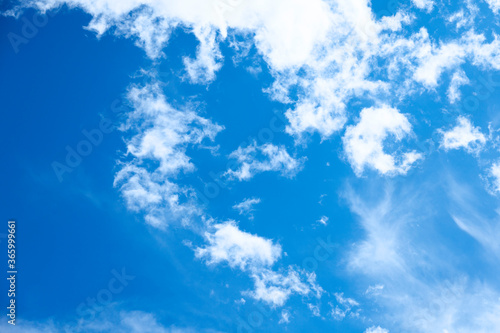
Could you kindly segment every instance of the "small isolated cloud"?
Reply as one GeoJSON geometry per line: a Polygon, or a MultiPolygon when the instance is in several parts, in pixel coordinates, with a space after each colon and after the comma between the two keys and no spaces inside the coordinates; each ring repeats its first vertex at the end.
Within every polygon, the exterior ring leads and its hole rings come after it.
{"type": "Polygon", "coordinates": [[[412,133],[412,128],[407,118],[396,109],[385,106],[381,107],[376,107],[366,108],[361,111],[359,122],[355,125],[348,127],[343,138],[344,149],[348,159],[357,175],[360,176],[367,167],[374,169],[384,175],[388,175],[405,174],[417,160],[421,159],[422,155],[414,151],[406,152],[400,152],[400,148],[391,155],[384,151],[384,142],[391,138],[397,143],[412,133]]]}
{"type": "Polygon", "coordinates": [[[5,321],[0,324],[0,331],[4,333],[65,333],[69,332],[76,333],[183,333],[206,332],[215,332],[212,330],[208,330],[196,328],[184,328],[173,326],[163,326],[154,314],[138,311],[105,311],[95,318],[90,320],[80,318],[72,322],[59,323],[52,320],[43,322],[32,322],[23,320],[16,322],[16,326],[10,325],[5,321]]]}
{"type": "Polygon", "coordinates": [[[382,292],[384,288],[384,285],[378,284],[377,285],[371,286],[369,286],[365,292],[366,295],[373,296],[380,295],[382,292]]]}
{"type": "Polygon", "coordinates": [[[308,307],[311,311],[314,317],[315,315],[315,317],[319,317],[321,316],[319,306],[317,305],[315,305],[308,303],[308,307]]]}
{"type": "Polygon", "coordinates": [[[379,326],[376,327],[374,326],[371,327],[365,330],[365,333],[388,333],[390,332],[386,329],[384,329],[379,326]]]}
{"type": "Polygon", "coordinates": [[[258,146],[255,141],[252,144],[244,148],[240,146],[238,149],[230,154],[229,158],[237,160],[238,166],[236,170],[228,169],[226,175],[230,178],[237,178],[239,181],[252,179],[256,174],[268,171],[274,171],[279,172],[286,177],[293,177],[302,169],[305,158],[296,159],[289,155],[285,147],[283,146],[277,146],[269,143],[258,146]]]}
{"type": "Polygon", "coordinates": [[[279,321],[279,324],[289,323],[290,321],[290,315],[289,311],[285,310],[284,309],[281,313],[281,317],[279,321]]]}
{"type": "Polygon", "coordinates": [[[227,263],[232,268],[237,267],[244,270],[250,267],[265,267],[272,266],[281,256],[281,246],[273,244],[271,240],[260,237],[240,230],[235,223],[230,221],[225,223],[218,224],[214,226],[214,231],[205,233],[208,244],[205,248],[196,248],[196,257],[205,259],[210,264],[217,264],[223,262],[227,263]]]}
{"type": "Polygon", "coordinates": [[[260,203],[262,199],[258,198],[246,198],[248,199],[244,199],[241,203],[235,204],[232,208],[236,210],[237,210],[240,215],[248,215],[250,219],[254,219],[253,218],[252,212],[255,210],[254,206],[260,203]]]}
{"type": "Polygon", "coordinates": [[[322,216],[318,221],[317,219],[317,223],[319,223],[326,226],[328,224],[329,218],[326,216],[322,216]]]}
{"type": "Polygon", "coordinates": [[[474,127],[469,119],[461,116],[457,120],[457,125],[448,131],[444,131],[440,130],[443,136],[441,147],[447,151],[449,150],[462,148],[471,153],[475,153],[481,150],[486,142],[486,137],[481,132],[480,127],[474,127]]]}

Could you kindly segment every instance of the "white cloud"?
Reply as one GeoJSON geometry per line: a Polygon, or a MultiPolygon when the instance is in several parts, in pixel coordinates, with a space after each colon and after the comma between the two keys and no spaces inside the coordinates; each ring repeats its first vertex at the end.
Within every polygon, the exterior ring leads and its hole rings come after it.
{"type": "Polygon", "coordinates": [[[286,129],[287,133],[300,137],[304,133],[318,131],[325,139],[341,129],[342,129],[346,121],[344,106],[339,100],[338,110],[333,107],[326,107],[309,102],[305,102],[297,105],[295,109],[290,109],[285,113],[290,123],[286,129]]]}
{"type": "Polygon", "coordinates": [[[453,128],[448,131],[444,131],[440,130],[443,136],[441,147],[447,150],[458,149],[462,148],[471,153],[480,151],[486,142],[486,138],[481,132],[480,127],[474,127],[469,119],[461,116],[457,120],[457,125],[453,128]]]}
{"type": "Polygon", "coordinates": [[[493,192],[500,193],[500,163],[493,163],[489,170],[489,175],[488,175],[491,179],[491,185],[490,187],[492,188],[493,192]]]}
{"type": "Polygon", "coordinates": [[[214,80],[217,71],[219,71],[222,66],[223,57],[218,47],[218,42],[216,39],[216,31],[207,27],[194,27],[193,32],[200,42],[198,47],[196,59],[192,59],[184,56],[184,63],[189,77],[192,82],[206,84],[214,80]]]}
{"type": "Polygon", "coordinates": [[[304,296],[313,295],[320,297],[323,291],[317,283],[315,273],[309,273],[291,266],[285,271],[275,271],[271,268],[282,255],[281,246],[273,244],[270,240],[240,230],[233,221],[214,225],[213,231],[204,234],[209,245],[195,249],[195,253],[198,258],[203,259],[209,264],[227,263],[232,268],[236,268],[249,273],[254,282],[254,290],[245,292],[245,294],[257,300],[262,301],[274,307],[283,306],[292,294],[296,294],[304,296]]]}
{"type": "Polygon", "coordinates": [[[443,72],[448,69],[454,68],[463,62],[463,57],[465,57],[465,50],[459,43],[449,43],[440,46],[439,48],[431,49],[424,53],[419,55],[421,63],[415,72],[415,80],[422,83],[428,87],[434,87],[438,84],[438,80],[443,72]]]}
{"type": "Polygon", "coordinates": [[[281,317],[279,321],[279,324],[288,323],[290,322],[290,315],[289,311],[283,310],[281,314],[281,317]]]}
{"type": "MultiPolygon", "coordinates": [[[[347,196],[351,210],[359,216],[361,225],[367,234],[354,244],[348,262],[349,270],[360,274],[371,282],[375,282],[384,285],[384,292],[373,299],[380,306],[370,318],[393,331],[414,333],[425,332],[435,333],[452,332],[462,333],[475,332],[485,333],[495,329],[500,322],[497,315],[500,308],[500,294],[496,288],[496,273],[481,275],[481,280],[468,277],[468,271],[457,267],[456,263],[464,256],[470,255],[470,249],[455,243],[456,235],[452,230],[446,229],[437,236],[433,218],[443,202],[435,199],[442,194],[429,197],[429,187],[434,188],[432,184],[410,184],[406,182],[401,190],[397,192],[386,190],[385,198],[374,203],[372,198],[380,198],[380,186],[373,185],[372,191],[360,190],[369,199],[362,200],[351,191],[347,196]],[[446,248],[441,245],[448,244],[446,248]]],[[[455,203],[458,211],[454,212],[455,217],[460,213],[466,217],[472,217],[471,222],[476,225],[480,216],[462,212],[472,207],[481,211],[483,207],[473,200],[475,196],[470,190],[453,188],[448,192],[463,198],[455,203]]],[[[479,227],[486,234],[490,230],[479,227]]],[[[495,239],[496,233],[492,233],[491,239],[495,239]]],[[[342,314],[342,309],[336,313],[342,314]]]]}
{"type": "Polygon", "coordinates": [[[313,316],[318,317],[320,317],[321,316],[320,309],[318,305],[315,305],[308,303],[308,307],[311,311],[313,315],[313,316]]]}
{"type": "Polygon", "coordinates": [[[366,238],[355,243],[350,254],[348,264],[348,268],[353,271],[362,270],[364,274],[376,276],[384,272],[390,272],[404,270],[405,264],[404,255],[402,247],[400,243],[406,227],[409,222],[407,216],[405,219],[399,218],[404,207],[398,207],[393,201],[393,192],[392,188],[378,189],[377,201],[373,202],[364,200],[354,193],[352,189],[348,188],[344,194],[348,202],[351,211],[358,216],[361,224],[366,233],[366,238]]]}
{"type": "Polygon", "coordinates": [[[258,146],[255,141],[253,143],[244,148],[240,147],[229,155],[229,158],[236,160],[239,165],[236,170],[228,169],[225,174],[230,178],[236,178],[241,181],[251,179],[256,174],[268,171],[277,171],[286,177],[293,177],[302,169],[305,158],[297,159],[290,156],[284,146],[278,146],[268,143],[258,146]]]}
{"type": "Polygon", "coordinates": [[[225,261],[230,267],[238,267],[242,270],[252,267],[265,267],[272,266],[281,256],[281,246],[275,244],[270,240],[241,231],[233,221],[214,225],[214,231],[204,233],[208,243],[206,247],[196,249],[196,257],[206,259],[209,264],[217,264],[225,261]]]}
{"type": "Polygon", "coordinates": [[[255,299],[265,302],[273,307],[283,306],[288,299],[293,294],[297,294],[303,296],[307,296],[312,295],[319,298],[324,291],[316,282],[316,275],[313,273],[307,273],[302,270],[291,267],[285,272],[277,272],[267,269],[252,273],[252,278],[254,279],[255,289],[246,293],[255,299]]]}
{"type": "MultiPolygon", "coordinates": [[[[496,210],[495,213],[488,216],[485,213],[487,209],[482,202],[477,199],[474,195],[474,190],[467,185],[458,183],[457,181],[449,180],[449,195],[452,200],[453,205],[450,214],[457,226],[478,242],[489,252],[495,254],[500,258],[500,243],[497,241],[500,236],[500,211],[496,210]]],[[[495,163],[490,171],[493,173],[500,171],[495,163]]]]}
{"type": "Polygon", "coordinates": [[[416,7],[420,9],[424,9],[428,11],[431,11],[434,5],[434,1],[432,0],[412,0],[413,3],[416,7]]]}
{"type": "Polygon", "coordinates": [[[366,330],[365,329],[365,333],[389,333],[389,331],[378,326],[377,327],[373,326],[374,327],[371,327],[366,330]]]}
{"type": "Polygon", "coordinates": [[[326,216],[322,216],[319,220],[316,221],[321,224],[326,226],[329,220],[330,219],[326,216]]]}
{"type": "Polygon", "coordinates": [[[359,122],[355,125],[348,127],[343,138],[344,149],[348,159],[357,175],[360,176],[367,167],[373,168],[382,174],[390,175],[401,174],[405,174],[410,168],[414,162],[422,158],[422,155],[412,151],[403,153],[396,151],[393,155],[389,154],[384,151],[384,142],[390,138],[397,143],[412,133],[412,128],[407,118],[396,109],[386,106],[378,107],[366,108],[361,111],[359,122]]]}
{"type": "Polygon", "coordinates": [[[500,10],[500,0],[485,0],[488,4],[492,11],[497,15],[500,10]]]}
{"type": "MultiPolygon", "coordinates": [[[[78,7],[93,16],[88,28],[102,34],[109,30],[133,39],[153,59],[159,59],[173,29],[180,28],[193,33],[199,42],[195,58],[188,54],[184,60],[189,79],[194,82],[208,83],[214,80],[223,60],[219,44],[230,33],[245,35],[256,46],[275,80],[267,90],[272,98],[289,104],[286,116],[289,121],[286,131],[299,141],[305,134],[318,133],[324,140],[340,132],[350,118],[351,103],[358,100],[376,105],[385,100],[401,100],[436,88],[447,73],[451,73],[450,100],[456,100],[460,81],[460,66],[467,62],[484,70],[500,68],[500,42],[490,31],[478,35],[473,29],[441,40],[422,28],[416,33],[402,27],[412,21],[402,13],[377,21],[367,0],[309,1],[233,1],[229,2],[189,0],[184,1],[120,0],[47,0],[35,2],[42,8],[51,8],[66,3],[71,7],[78,7]]],[[[498,294],[482,285],[456,283],[451,296],[441,296],[447,289],[439,284],[430,284],[411,270],[429,253],[410,253],[403,245],[410,242],[407,229],[408,217],[388,198],[373,206],[357,201],[352,206],[367,233],[366,238],[356,243],[350,256],[350,268],[375,276],[393,288],[386,288],[391,313],[406,313],[398,318],[405,331],[444,332],[492,332],[498,327],[498,294]],[[436,298],[440,301],[438,311],[428,310],[436,298]],[[396,280],[403,281],[403,287],[397,284],[396,280]]],[[[199,208],[190,201],[194,196],[191,188],[179,185],[175,178],[196,169],[185,151],[205,140],[213,140],[220,127],[190,111],[175,110],[166,103],[158,88],[154,85],[131,90],[131,99],[138,109],[125,127],[136,132],[128,144],[129,161],[123,162],[115,180],[131,209],[144,212],[147,222],[162,228],[172,219],[199,213],[199,208]]],[[[284,273],[269,270],[281,254],[281,248],[270,240],[240,231],[233,223],[218,224],[207,233],[208,246],[197,250],[197,255],[213,263],[223,263],[250,272],[256,286],[252,296],[275,306],[282,305],[291,294],[307,295],[316,293],[318,286],[303,278],[306,274],[296,269],[284,273]]],[[[403,174],[422,156],[416,152],[388,151],[387,141],[398,143],[411,134],[411,126],[407,118],[393,107],[363,109],[357,125],[349,126],[343,139],[347,157],[359,176],[368,166],[383,174],[403,174]]],[[[248,148],[240,148],[241,168],[229,175],[241,179],[248,179],[258,172],[278,171],[287,176],[293,176],[302,165],[281,147],[253,145],[249,147],[264,159],[245,158],[248,148]]],[[[480,241],[488,229],[476,233],[462,217],[456,224],[480,241]]],[[[464,147],[483,142],[476,131],[476,140],[463,144],[462,137],[451,137],[450,146],[464,147]]],[[[414,0],[415,7],[431,10],[432,1],[414,0]]],[[[495,163],[490,171],[493,177],[500,178],[500,167],[495,163]]],[[[498,12],[497,1],[488,0],[490,7],[498,12]]],[[[431,257],[422,268],[427,268],[435,258],[431,257]]],[[[476,129],[470,124],[471,134],[476,129]]],[[[345,311],[339,306],[339,315],[345,311]]]]}
{"type": "Polygon", "coordinates": [[[253,219],[253,215],[251,213],[255,210],[254,206],[260,203],[262,199],[258,198],[246,198],[248,199],[244,199],[241,203],[235,204],[232,208],[236,210],[237,210],[240,215],[249,215],[249,219],[253,219]]]}
{"type": "Polygon", "coordinates": [[[128,121],[121,127],[122,131],[130,132],[134,135],[127,142],[127,155],[120,164],[120,169],[116,174],[114,184],[119,187],[130,209],[143,212],[148,223],[159,228],[164,228],[170,223],[178,219],[183,219],[186,224],[191,216],[200,214],[200,210],[194,201],[195,195],[193,190],[186,186],[180,186],[174,181],[181,171],[186,173],[194,171],[195,167],[186,153],[187,147],[199,145],[205,140],[213,140],[222,127],[213,123],[209,120],[201,117],[191,110],[180,111],[175,109],[167,103],[158,83],[153,83],[140,87],[133,87],[129,90],[128,99],[132,104],[134,111],[128,114],[128,121]],[[148,160],[156,163],[155,168],[144,166],[148,160]],[[129,155],[132,159],[126,160],[129,155]]]}
{"type": "MultiPolygon", "coordinates": [[[[347,105],[355,99],[366,99],[374,103],[419,93],[420,83],[427,91],[434,91],[444,73],[450,71],[456,72],[465,61],[485,69],[500,69],[500,43],[496,35],[488,45],[486,37],[472,29],[444,41],[431,37],[425,27],[411,34],[403,27],[414,20],[415,14],[403,9],[391,16],[384,16],[378,20],[372,12],[370,0],[341,0],[331,1],[313,0],[305,2],[300,0],[254,1],[197,0],[175,1],[132,0],[128,1],[108,0],[46,0],[23,3],[27,6],[35,5],[44,10],[64,5],[81,8],[93,17],[88,27],[101,35],[107,31],[132,38],[153,59],[161,58],[173,29],[182,29],[192,33],[199,41],[195,59],[190,55],[183,56],[188,78],[195,83],[211,83],[221,67],[223,58],[219,45],[230,35],[243,37],[246,45],[254,45],[275,79],[267,90],[272,98],[290,104],[285,114],[289,121],[286,131],[300,141],[307,134],[318,132],[323,140],[342,130],[349,117],[347,105]]],[[[413,0],[415,7],[431,10],[435,1],[413,0]]],[[[473,5],[467,3],[464,7],[471,13],[473,5]]],[[[489,0],[490,7],[497,8],[496,1],[489,0]]],[[[452,84],[450,96],[455,96],[452,84]]]]}
{"type": "Polygon", "coordinates": [[[463,70],[459,70],[454,73],[452,77],[450,85],[448,91],[448,98],[449,100],[452,104],[461,99],[461,94],[459,90],[461,86],[471,83],[463,70]]]}
{"type": "Polygon", "coordinates": [[[370,286],[369,286],[365,292],[366,295],[373,296],[380,295],[382,292],[384,288],[384,285],[380,284],[376,284],[378,285],[370,286]]]}

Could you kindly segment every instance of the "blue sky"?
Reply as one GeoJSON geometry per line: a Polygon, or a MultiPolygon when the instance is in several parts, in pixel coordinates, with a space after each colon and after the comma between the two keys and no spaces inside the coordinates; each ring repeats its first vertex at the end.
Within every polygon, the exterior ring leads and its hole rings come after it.
{"type": "MultiPolygon", "coordinates": [[[[198,1],[39,0],[2,2],[0,22],[0,75],[2,173],[2,217],[17,220],[17,326],[1,321],[1,332],[349,332],[372,333],[403,332],[495,332],[500,330],[499,225],[500,162],[499,135],[500,46],[498,20],[500,3],[496,0],[450,2],[434,0],[392,1],[343,0],[283,1],[212,0],[198,1]]],[[[0,233],[2,247],[6,246],[6,229],[0,233]]],[[[0,288],[9,289],[3,277],[0,288]]]]}

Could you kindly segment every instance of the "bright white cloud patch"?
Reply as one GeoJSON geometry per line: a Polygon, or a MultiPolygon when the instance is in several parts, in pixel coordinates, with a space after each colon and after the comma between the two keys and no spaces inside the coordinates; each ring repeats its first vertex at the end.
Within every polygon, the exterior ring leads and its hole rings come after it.
{"type": "Polygon", "coordinates": [[[217,264],[223,262],[227,263],[231,267],[237,267],[244,270],[250,267],[261,267],[272,266],[281,255],[281,247],[275,244],[270,240],[241,231],[234,222],[228,222],[215,225],[213,233],[206,232],[205,236],[208,242],[208,246],[196,250],[196,257],[206,259],[209,264],[217,264]]]}
{"type": "MultiPolygon", "coordinates": [[[[268,66],[275,80],[266,90],[273,99],[290,104],[286,116],[289,121],[286,131],[300,141],[306,134],[318,132],[324,140],[341,131],[349,117],[348,102],[364,97],[372,102],[398,97],[413,96],[419,91],[417,83],[422,84],[427,91],[434,91],[444,73],[460,71],[459,67],[468,60],[478,67],[500,69],[499,38],[488,39],[471,28],[456,38],[436,42],[425,27],[410,35],[403,28],[414,20],[414,15],[402,10],[378,19],[373,15],[369,0],[306,1],[288,0],[227,1],[215,0],[160,1],[142,0],[127,1],[109,0],[42,0],[23,2],[27,6],[36,6],[44,10],[67,4],[71,7],[80,7],[93,17],[88,27],[101,35],[107,31],[132,38],[153,59],[161,58],[173,30],[182,28],[193,34],[199,42],[196,54],[183,57],[188,80],[197,83],[211,83],[222,66],[221,43],[226,43],[229,35],[244,37],[246,45],[253,45],[268,66]]],[[[430,0],[412,0],[415,7],[431,11],[435,2],[430,0]]],[[[493,11],[498,9],[497,0],[487,0],[493,11]]],[[[450,95],[453,100],[458,81],[454,79],[450,95]]],[[[472,13],[471,4],[467,4],[467,11],[472,13]]]]}
{"type": "Polygon", "coordinates": [[[355,125],[348,127],[343,138],[344,147],[346,155],[354,170],[358,176],[362,174],[366,167],[372,168],[383,174],[391,175],[398,174],[405,174],[416,161],[422,158],[422,155],[413,151],[407,152],[403,152],[396,150],[392,155],[384,152],[384,141],[389,140],[398,143],[404,138],[412,133],[412,128],[407,118],[396,109],[385,106],[380,107],[366,108],[361,111],[359,122],[355,125]]]}
{"type": "Polygon", "coordinates": [[[259,146],[254,142],[246,147],[240,147],[229,155],[229,158],[237,160],[238,166],[236,170],[228,169],[226,175],[231,178],[237,178],[239,181],[252,179],[256,174],[268,171],[275,171],[279,172],[286,177],[292,177],[303,168],[303,163],[306,158],[296,159],[289,155],[285,147],[283,146],[277,146],[269,143],[259,146]]]}
{"type": "Polygon", "coordinates": [[[474,127],[469,119],[461,116],[457,120],[457,125],[453,128],[448,131],[441,131],[443,138],[441,144],[442,147],[446,150],[458,149],[462,148],[471,153],[479,151],[483,146],[486,142],[486,138],[481,132],[480,127],[474,127]]]}
{"type": "Polygon", "coordinates": [[[240,230],[233,221],[214,225],[214,231],[204,234],[209,245],[195,249],[196,256],[201,259],[205,259],[208,264],[227,263],[231,268],[236,268],[249,273],[255,284],[255,289],[244,293],[255,299],[269,304],[274,307],[283,305],[293,293],[304,296],[313,295],[320,297],[323,291],[321,287],[317,285],[315,273],[307,273],[300,269],[291,266],[285,271],[275,271],[271,268],[282,255],[281,246],[275,244],[270,240],[240,230]]]}
{"type": "Polygon", "coordinates": [[[412,0],[412,1],[416,7],[421,9],[425,9],[429,11],[432,10],[432,9],[434,5],[434,1],[432,0],[412,0]]]}

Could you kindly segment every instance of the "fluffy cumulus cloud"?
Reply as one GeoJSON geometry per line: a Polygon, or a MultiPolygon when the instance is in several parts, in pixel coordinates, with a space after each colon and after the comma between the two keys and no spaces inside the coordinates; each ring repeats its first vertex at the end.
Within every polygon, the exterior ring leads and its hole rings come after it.
{"type": "Polygon", "coordinates": [[[316,282],[316,276],[312,273],[308,273],[298,268],[290,266],[285,270],[281,269],[273,270],[273,266],[282,255],[282,247],[268,239],[242,231],[238,227],[234,222],[227,222],[213,225],[212,231],[207,231],[205,235],[208,244],[195,250],[196,256],[204,260],[210,265],[223,263],[232,268],[236,268],[249,274],[253,280],[255,285],[254,290],[245,292],[249,296],[274,306],[282,306],[292,294],[321,297],[322,289],[316,282]]]}
{"type": "Polygon", "coordinates": [[[206,232],[206,236],[208,243],[207,247],[196,249],[196,256],[200,258],[205,258],[209,264],[214,264],[223,262],[228,264],[231,267],[238,267],[242,270],[254,267],[268,267],[273,265],[282,253],[281,246],[273,244],[271,240],[267,239],[241,231],[234,222],[226,222],[228,223],[216,224],[213,232],[206,232]]]}
{"type": "Polygon", "coordinates": [[[402,152],[397,150],[392,154],[387,153],[384,149],[384,142],[389,139],[395,142],[399,142],[412,133],[412,127],[406,116],[400,113],[397,109],[386,106],[363,109],[360,114],[360,118],[358,123],[347,128],[343,138],[344,148],[348,159],[357,175],[361,175],[367,167],[377,170],[381,174],[405,174],[415,162],[423,157],[415,151],[410,151],[402,152]]]}
{"type": "Polygon", "coordinates": [[[441,131],[443,137],[442,140],[441,145],[445,150],[460,149],[464,149],[470,153],[479,151],[483,147],[487,140],[486,138],[479,128],[473,126],[470,120],[462,116],[457,119],[457,125],[451,129],[447,131],[441,131]]]}
{"type": "Polygon", "coordinates": [[[259,145],[255,142],[245,147],[240,147],[229,155],[229,158],[235,159],[238,165],[236,170],[231,169],[227,170],[226,175],[230,178],[235,178],[239,180],[249,180],[257,174],[268,171],[275,171],[286,177],[292,177],[303,168],[304,158],[296,159],[289,154],[284,146],[279,146],[269,143],[259,145]]]}

